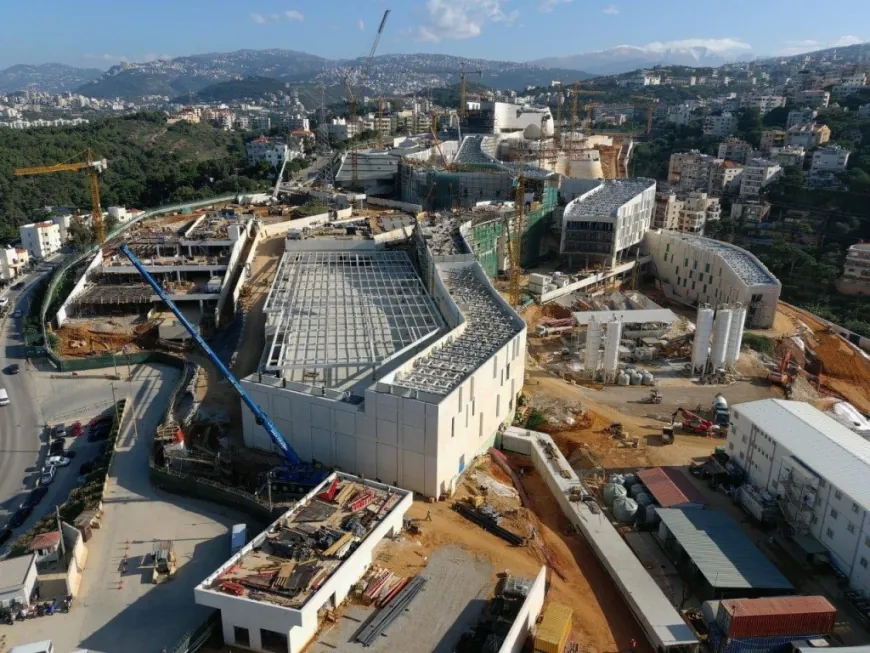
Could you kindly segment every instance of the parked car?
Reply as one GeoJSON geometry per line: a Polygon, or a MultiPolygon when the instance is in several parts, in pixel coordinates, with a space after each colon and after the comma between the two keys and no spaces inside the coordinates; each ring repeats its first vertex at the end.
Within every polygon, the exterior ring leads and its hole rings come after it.
{"type": "Polygon", "coordinates": [[[0,531],[0,547],[4,544],[10,539],[13,534],[12,528],[7,527],[0,531]]]}
{"type": "Polygon", "coordinates": [[[57,455],[61,455],[64,451],[65,439],[62,438],[52,441],[49,447],[49,456],[57,455]]]}
{"type": "Polygon", "coordinates": [[[88,437],[88,441],[94,442],[97,441],[104,440],[108,437],[111,430],[111,426],[105,426],[107,427],[92,428],[89,430],[88,437]]]}
{"type": "Polygon", "coordinates": [[[70,427],[68,431],[68,437],[78,437],[82,435],[84,431],[83,425],[79,422],[74,422],[70,427]]]}
{"type": "Polygon", "coordinates": [[[52,465],[56,467],[64,467],[69,466],[71,462],[71,458],[65,455],[54,455],[56,456],[51,456],[46,460],[47,464],[52,465]]]}
{"type": "Polygon", "coordinates": [[[58,438],[64,438],[67,434],[65,425],[61,423],[56,425],[53,432],[53,437],[58,438]]]}
{"type": "Polygon", "coordinates": [[[48,492],[48,488],[43,486],[39,486],[30,492],[26,501],[25,500],[25,504],[29,505],[31,508],[35,508],[41,501],[45,497],[48,492]]]}
{"type": "Polygon", "coordinates": [[[20,527],[27,520],[33,509],[22,504],[11,517],[8,525],[13,528],[20,527]]]}
{"type": "Polygon", "coordinates": [[[21,310],[15,310],[14,312],[13,310],[12,317],[14,318],[18,318],[22,317],[23,314],[21,310]]]}
{"type": "Polygon", "coordinates": [[[25,283],[24,281],[20,281],[11,286],[11,289],[16,290],[20,290],[24,288],[25,287],[25,283]]]}
{"type": "Polygon", "coordinates": [[[50,464],[44,467],[40,481],[42,486],[50,485],[53,481],[55,477],[56,473],[56,467],[50,464]]]}
{"type": "Polygon", "coordinates": [[[90,420],[88,426],[92,428],[104,424],[111,426],[113,420],[113,415],[100,415],[90,420]]]}
{"type": "Polygon", "coordinates": [[[13,375],[18,374],[20,371],[20,365],[16,363],[15,364],[11,364],[7,366],[5,370],[6,374],[13,375]]]}

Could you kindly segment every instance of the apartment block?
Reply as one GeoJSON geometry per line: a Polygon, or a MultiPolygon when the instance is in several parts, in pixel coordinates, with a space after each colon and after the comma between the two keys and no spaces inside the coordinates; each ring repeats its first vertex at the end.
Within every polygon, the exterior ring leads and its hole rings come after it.
{"type": "Polygon", "coordinates": [[[44,259],[61,250],[62,242],[59,225],[54,222],[46,221],[23,225],[19,228],[22,244],[32,259],[44,259]]]}
{"type": "Polygon", "coordinates": [[[760,147],[763,149],[767,149],[785,146],[787,139],[787,134],[786,130],[775,129],[763,130],[760,141],[760,147]]]}
{"type": "Polygon", "coordinates": [[[8,247],[4,249],[0,249],[0,281],[9,283],[22,274],[29,262],[29,254],[27,250],[20,248],[8,247]]]}
{"type": "Polygon", "coordinates": [[[763,115],[776,108],[785,107],[787,100],[786,96],[772,95],[766,95],[754,94],[741,99],[741,108],[757,108],[763,115]]]}
{"type": "Polygon", "coordinates": [[[789,112],[787,120],[786,129],[790,129],[795,126],[802,125],[807,125],[812,123],[818,115],[818,112],[811,108],[807,107],[801,109],[793,110],[789,112]]]}
{"type": "Polygon", "coordinates": [[[836,174],[846,170],[851,152],[838,146],[819,148],[813,152],[812,163],[806,179],[809,186],[832,186],[840,184],[836,174]]]}
{"type": "Polygon", "coordinates": [[[776,180],[781,175],[782,169],[780,165],[766,159],[751,159],[744,168],[743,175],[741,176],[740,197],[759,197],[762,188],[776,180]]]}
{"type": "Polygon", "coordinates": [[[861,242],[850,246],[847,252],[843,275],[837,282],[837,288],[840,293],[857,295],[870,294],[870,243],[861,242]]]}
{"type": "Polygon", "coordinates": [[[670,156],[668,182],[675,190],[684,192],[697,191],[705,192],[716,195],[725,193],[738,192],[740,183],[739,179],[743,171],[743,166],[737,162],[726,160],[701,153],[696,150],[684,153],[675,153],[670,156]]]}
{"type": "Polygon", "coordinates": [[[787,146],[783,147],[774,147],[769,149],[767,158],[779,164],[784,168],[793,166],[802,167],[806,156],[806,152],[803,147],[793,146],[787,146]]]}
{"type": "Polygon", "coordinates": [[[286,142],[276,139],[262,136],[247,143],[246,147],[249,165],[261,162],[266,162],[273,166],[277,166],[284,162],[288,155],[286,142]]]}
{"type": "Polygon", "coordinates": [[[815,109],[816,108],[827,108],[829,104],[831,96],[829,92],[822,89],[813,89],[809,90],[804,90],[797,93],[795,100],[799,104],[815,109]]]}
{"type": "Polygon", "coordinates": [[[757,224],[762,222],[767,218],[770,213],[771,207],[769,203],[758,200],[752,200],[740,199],[733,202],[731,206],[730,217],[734,220],[743,222],[746,224],[757,224]]]}
{"type": "Polygon", "coordinates": [[[704,120],[704,133],[709,136],[716,137],[723,137],[731,135],[737,130],[738,120],[737,116],[729,112],[723,112],[723,114],[707,116],[704,120]]]}
{"type": "Polygon", "coordinates": [[[671,191],[669,192],[660,192],[656,193],[654,215],[653,213],[652,227],[656,229],[671,230],[677,230],[679,226],[679,215],[681,204],[676,192],[671,191]]]}
{"type": "Polygon", "coordinates": [[[752,146],[744,140],[737,138],[729,138],[720,143],[718,150],[718,158],[744,163],[752,150],[752,146]]]}
{"type": "Polygon", "coordinates": [[[808,124],[804,124],[791,127],[787,131],[787,145],[797,146],[802,147],[806,150],[810,150],[823,144],[830,140],[831,130],[826,125],[808,124]]]}

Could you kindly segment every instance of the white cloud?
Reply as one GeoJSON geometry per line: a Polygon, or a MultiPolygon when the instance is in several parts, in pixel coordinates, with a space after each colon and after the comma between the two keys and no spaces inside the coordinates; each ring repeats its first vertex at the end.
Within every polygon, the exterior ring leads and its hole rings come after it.
{"type": "Polygon", "coordinates": [[[362,18],[359,18],[357,22],[358,27],[360,31],[364,31],[365,29],[365,24],[362,18]]]}
{"type": "Polygon", "coordinates": [[[256,13],[251,13],[250,16],[251,20],[256,24],[266,24],[266,19],[262,14],[256,13]]]}
{"type": "Polygon", "coordinates": [[[609,15],[615,15],[619,13],[619,10],[615,5],[611,4],[602,9],[602,12],[609,15]]]}
{"type": "Polygon", "coordinates": [[[304,15],[301,11],[295,10],[287,10],[282,13],[273,13],[266,15],[259,13],[251,13],[250,18],[255,24],[262,25],[269,23],[275,23],[284,21],[293,22],[304,22],[304,15]]]}
{"type": "Polygon", "coordinates": [[[540,0],[540,10],[544,12],[551,12],[557,5],[562,4],[569,4],[574,0],[540,0]]]}
{"type": "Polygon", "coordinates": [[[304,15],[300,11],[296,10],[288,10],[283,13],[286,19],[292,22],[300,22],[304,21],[304,15]]]}
{"type": "Polygon", "coordinates": [[[426,0],[426,10],[428,17],[426,24],[412,31],[418,40],[428,42],[438,42],[444,40],[459,40],[477,37],[481,34],[486,23],[498,23],[512,25],[520,14],[516,10],[509,12],[505,11],[506,0],[426,0]]]}
{"type": "Polygon", "coordinates": [[[866,42],[868,40],[854,35],[845,35],[831,41],[822,41],[813,39],[795,40],[784,41],[775,54],[782,56],[790,56],[809,52],[817,50],[854,45],[866,42]]]}
{"type": "Polygon", "coordinates": [[[676,49],[704,48],[714,53],[723,55],[728,54],[751,51],[752,47],[747,42],[733,38],[711,39],[692,38],[682,40],[663,42],[654,42],[638,48],[648,52],[663,52],[676,49]]]}

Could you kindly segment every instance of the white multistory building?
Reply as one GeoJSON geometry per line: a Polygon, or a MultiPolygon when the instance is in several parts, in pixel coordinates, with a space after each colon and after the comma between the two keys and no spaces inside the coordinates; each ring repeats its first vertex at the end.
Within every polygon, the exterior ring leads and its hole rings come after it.
{"type": "Polygon", "coordinates": [[[721,216],[721,208],[719,199],[702,192],[679,193],[656,193],[656,206],[652,227],[656,228],[679,231],[688,233],[703,234],[707,223],[719,220],[721,216]]]}
{"type": "Polygon", "coordinates": [[[53,220],[22,225],[19,229],[22,244],[32,259],[44,259],[50,257],[61,249],[63,242],[61,238],[60,227],[53,220]]]}
{"type": "Polygon", "coordinates": [[[719,158],[694,150],[689,152],[672,154],[669,160],[668,184],[677,190],[685,192],[694,191],[699,191],[717,195],[725,193],[736,193],[740,186],[740,178],[743,172],[743,165],[736,162],[719,158]]]}
{"type": "Polygon", "coordinates": [[[815,119],[818,115],[818,112],[811,108],[807,107],[805,108],[793,110],[789,112],[786,125],[786,129],[790,129],[795,126],[806,125],[812,124],[815,119]]]}
{"type": "Polygon", "coordinates": [[[744,168],[743,175],[741,176],[740,195],[741,198],[755,198],[759,196],[762,188],[773,182],[781,175],[782,167],[777,163],[764,159],[751,159],[744,168]]]}
{"type": "Polygon", "coordinates": [[[845,294],[861,295],[870,293],[870,243],[861,243],[852,244],[848,249],[844,269],[844,275],[838,280],[837,287],[838,291],[845,294]]]}
{"type": "Polygon", "coordinates": [[[870,442],[806,402],[766,399],[732,406],[726,450],[732,461],[746,473],[747,481],[776,498],[792,534],[791,542],[799,541],[808,555],[815,554],[820,546],[833,566],[847,578],[849,587],[865,594],[870,593],[870,489],[866,481],[870,473],[870,442]]]}
{"type": "Polygon", "coordinates": [[[654,209],[656,184],[654,180],[641,178],[626,180],[607,180],[596,184],[593,188],[574,199],[565,207],[561,230],[560,254],[571,260],[601,263],[611,266],[622,260],[624,253],[641,241],[645,232],[650,228],[654,209]]]}
{"type": "Polygon", "coordinates": [[[11,282],[23,273],[29,263],[29,254],[26,249],[11,247],[0,249],[0,281],[11,282]]]}
{"type": "Polygon", "coordinates": [[[728,136],[736,132],[738,124],[738,120],[737,116],[730,112],[724,112],[720,114],[708,116],[704,119],[704,133],[709,136],[716,137],[723,137],[728,136]]]}
{"type": "Polygon", "coordinates": [[[756,108],[760,111],[762,115],[767,113],[776,108],[785,107],[787,102],[787,98],[783,96],[773,95],[753,94],[746,97],[741,100],[741,108],[756,108]]]}
{"type": "Polygon", "coordinates": [[[752,145],[741,139],[737,138],[728,138],[719,144],[718,151],[718,158],[734,161],[741,163],[745,163],[747,158],[753,149],[752,145]]]}
{"type": "Polygon", "coordinates": [[[712,306],[740,303],[747,311],[746,322],[747,328],[768,328],[773,325],[781,284],[767,268],[751,253],[737,246],[697,235],[661,230],[650,230],[645,235],[642,250],[653,256],[656,271],[668,298],[689,305],[708,304],[712,306]]]}
{"type": "Polygon", "coordinates": [[[812,123],[796,125],[787,130],[787,145],[790,145],[802,147],[806,150],[810,150],[827,142],[830,138],[831,131],[829,127],[812,123]]]}
{"type": "Polygon", "coordinates": [[[361,126],[359,122],[348,121],[346,118],[333,118],[327,126],[327,132],[329,137],[338,141],[348,140],[358,135],[361,131],[361,126]]]}
{"type": "Polygon", "coordinates": [[[795,99],[798,104],[804,105],[812,109],[819,108],[827,108],[829,104],[831,96],[830,92],[822,89],[811,89],[798,92],[795,99]]]}
{"type": "Polygon", "coordinates": [[[266,162],[273,166],[277,166],[284,162],[288,157],[288,151],[287,144],[282,140],[261,136],[246,143],[246,147],[249,164],[255,164],[261,162],[266,162]]]}
{"type": "Polygon", "coordinates": [[[826,186],[838,184],[837,173],[846,172],[851,152],[839,146],[834,145],[816,149],[813,153],[811,167],[807,175],[808,184],[816,186],[826,186]]]}

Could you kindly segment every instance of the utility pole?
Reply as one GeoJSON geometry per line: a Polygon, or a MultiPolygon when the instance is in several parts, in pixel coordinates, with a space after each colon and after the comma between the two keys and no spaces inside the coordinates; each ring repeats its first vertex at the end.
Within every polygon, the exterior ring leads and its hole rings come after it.
{"type": "Polygon", "coordinates": [[[60,536],[59,541],[59,545],[61,556],[61,561],[65,556],[65,546],[63,537],[62,524],[59,509],[59,505],[55,507],[55,512],[57,524],[58,531],[60,536]]]}

